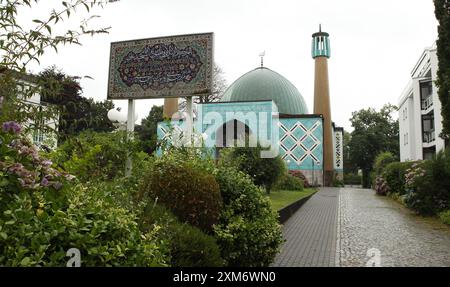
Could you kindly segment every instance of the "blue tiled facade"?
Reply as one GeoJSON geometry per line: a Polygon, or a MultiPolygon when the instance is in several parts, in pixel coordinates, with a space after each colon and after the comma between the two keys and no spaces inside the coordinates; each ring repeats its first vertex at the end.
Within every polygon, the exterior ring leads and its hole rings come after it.
{"type": "MultiPolygon", "coordinates": [[[[323,124],[321,116],[307,115],[302,115],[285,117],[278,114],[276,105],[271,101],[261,101],[257,102],[225,102],[204,104],[198,105],[197,119],[194,124],[194,131],[198,134],[206,134],[204,145],[212,149],[216,146],[217,140],[217,130],[227,123],[236,120],[246,124],[253,135],[257,135],[268,142],[269,140],[274,147],[278,146],[279,155],[284,159],[288,166],[289,170],[296,170],[321,172],[323,163],[323,124]]],[[[169,128],[167,123],[162,122],[158,124],[158,139],[162,139],[165,135],[169,128]]],[[[183,129],[183,121],[171,122],[172,128],[183,129]]]]}

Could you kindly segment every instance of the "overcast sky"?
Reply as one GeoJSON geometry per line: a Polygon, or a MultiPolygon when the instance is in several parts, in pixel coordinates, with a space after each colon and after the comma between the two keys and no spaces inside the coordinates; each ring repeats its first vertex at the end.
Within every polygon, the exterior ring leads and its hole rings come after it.
{"type": "MultiPolygon", "coordinates": [[[[261,51],[266,51],[265,66],[283,75],[296,86],[305,99],[311,113],[313,105],[314,63],[311,57],[311,34],[318,30],[318,26],[321,22],[323,30],[330,33],[332,55],[329,64],[332,118],[338,126],[351,130],[349,119],[352,112],[364,108],[373,107],[378,109],[388,102],[396,104],[399,96],[409,79],[411,70],[425,47],[431,46],[437,36],[437,23],[432,0],[323,0],[319,1],[291,0],[122,0],[95,11],[102,17],[93,21],[94,26],[112,26],[110,34],[83,38],[83,46],[68,46],[60,49],[58,54],[49,51],[42,59],[41,66],[35,65],[30,67],[34,73],[54,64],[70,75],[91,75],[95,80],[85,79],[81,81],[85,96],[100,100],[106,99],[110,42],[132,39],[191,33],[215,32],[215,61],[224,71],[228,85],[243,74],[257,67],[260,62],[258,55],[261,51]]],[[[37,9],[21,11],[20,18],[25,21],[46,16],[50,9],[60,7],[60,1],[50,0],[41,0],[37,9]]],[[[164,100],[139,100],[137,106],[139,120],[147,115],[153,104],[161,105],[164,100]]],[[[126,101],[114,101],[116,105],[126,108],[126,101]]],[[[76,24],[76,18],[64,24],[76,24]]]]}

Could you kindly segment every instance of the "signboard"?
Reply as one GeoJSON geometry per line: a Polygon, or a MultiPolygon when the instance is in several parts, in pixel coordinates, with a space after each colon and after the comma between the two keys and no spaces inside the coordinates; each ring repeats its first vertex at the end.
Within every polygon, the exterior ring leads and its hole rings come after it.
{"type": "Polygon", "coordinates": [[[335,153],[334,160],[335,158],[334,169],[337,170],[343,170],[343,130],[339,128],[334,130],[334,136],[335,134],[334,143],[335,153]]]}
{"type": "Polygon", "coordinates": [[[108,84],[108,99],[144,99],[189,96],[210,94],[212,83],[213,51],[213,33],[205,33],[154,38],[117,42],[111,43],[109,75],[108,84]]]}

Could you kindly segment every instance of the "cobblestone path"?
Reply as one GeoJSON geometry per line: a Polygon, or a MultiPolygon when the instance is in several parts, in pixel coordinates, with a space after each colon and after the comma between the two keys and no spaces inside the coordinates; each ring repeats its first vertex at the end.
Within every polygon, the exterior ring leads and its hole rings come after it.
{"type": "Polygon", "coordinates": [[[423,218],[415,215],[405,207],[388,198],[377,196],[371,190],[355,188],[323,188],[302,206],[284,225],[283,234],[286,241],[272,266],[365,266],[369,263],[384,266],[450,266],[450,228],[432,219],[423,218]]]}
{"type": "Polygon", "coordinates": [[[339,203],[340,218],[338,244],[339,244],[337,257],[340,266],[364,266],[379,251],[381,266],[450,266],[450,228],[435,220],[423,218],[415,215],[409,210],[400,204],[388,198],[376,196],[373,191],[365,189],[344,188],[340,190],[339,203]],[[367,253],[370,248],[376,248],[375,252],[367,253]]]}

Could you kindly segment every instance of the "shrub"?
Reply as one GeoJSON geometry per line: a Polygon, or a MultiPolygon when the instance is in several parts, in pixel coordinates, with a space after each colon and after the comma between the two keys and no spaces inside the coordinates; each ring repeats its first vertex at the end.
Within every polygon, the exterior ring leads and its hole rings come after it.
{"type": "Polygon", "coordinates": [[[181,221],[185,221],[203,230],[208,231],[212,231],[212,225],[216,223],[218,219],[222,202],[219,186],[214,177],[208,169],[209,165],[202,162],[202,160],[190,155],[175,151],[172,151],[159,158],[155,159],[146,172],[147,177],[144,178],[140,188],[140,193],[142,197],[146,193],[152,200],[156,200],[165,206],[175,214],[181,221]]]}
{"type": "Polygon", "coordinates": [[[222,161],[229,163],[250,176],[255,184],[259,186],[263,186],[269,194],[272,188],[275,184],[287,171],[285,163],[280,156],[272,158],[262,158],[261,155],[262,148],[258,145],[258,147],[245,147],[228,149],[228,151],[221,153],[222,161]]]}
{"type": "Polygon", "coordinates": [[[306,188],[312,187],[308,180],[303,173],[299,170],[289,170],[288,173],[293,176],[300,179],[303,183],[303,186],[306,188]]]}
{"type": "Polygon", "coordinates": [[[373,169],[375,173],[376,176],[382,175],[381,174],[386,166],[391,163],[396,161],[396,159],[392,153],[390,152],[380,152],[382,153],[378,154],[374,161],[374,164],[373,169]]]}
{"type": "Polygon", "coordinates": [[[450,210],[445,210],[447,211],[444,211],[440,213],[439,212],[439,217],[443,223],[448,224],[446,225],[450,225],[450,210]]]}
{"type": "Polygon", "coordinates": [[[360,175],[356,174],[348,173],[349,174],[344,174],[344,184],[353,185],[361,185],[362,183],[362,177],[360,175]]]}
{"type": "Polygon", "coordinates": [[[405,190],[405,175],[407,171],[413,164],[413,162],[394,162],[387,165],[381,175],[386,182],[390,192],[399,193],[400,195],[404,195],[406,191],[405,190]]]}
{"type": "Polygon", "coordinates": [[[218,246],[214,237],[205,234],[198,228],[185,224],[176,224],[171,227],[172,236],[170,241],[171,259],[171,266],[178,267],[218,267],[223,266],[224,261],[221,257],[219,246],[218,246]]]}
{"type": "Polygon", "coordinates": [[[290,174],[286,174],[281,177],[281,178],[275,187],[278,190],[286,190],[297,191],[301,191],[304,189],[303,182],[301,179],[290,174]]]}
{"type": "Polygon", "coordinates": [[[224,208],[220,216],[219,222],[214,226],[215,236],[220,247],[222,256],[227,262],[227,266],[268,266],[273,260],[278,252],[282,239],[281,227],[278,222],[278,215],[270,206],[269,200],[261,189],[254,185],[250,177],[242,172],[232,167],[220,167],[216,172],[216,179],[219,184],[224,204],[224,208]]]}
{"type": "Polygon", "coordinates": [[[181,224],[172,213],[162,206],[149,202],[141,218],[140,226],[142,230],[146,231],[155,224],[161,227],[162,239],[169,248],[170,258],[169,264],[173,267],[219,267],[223,265],[224,261],[221,257],[219,247],[213,237],[205,234],[199,229],[186,224],[181,224]]]}
{"type": "Polygon", "coordinates": [[[130,202],[130,198],[126,196],[128,185],[122,185],[123,181],[109,184],[100,183],[87,185],[70,183],[72,176],[59,170],[48,160],[39,155],[35,146],[25,139],[20,137],[20,126],[9,123],[0,132],[0,216],[0,266],[65,266],[67,261],[66,253],[69,248],[78,248],[81,253],[81,265],[86,266],[153,266],[165,264],[165,255],[156,243],[159,226],[154,226],[143,235],[137,227],[136,216],[131,205],[121,206],[130,202]]]}
{"type": "Polygon", "coordinates": [[[388,194],[390,190],[388,185],[386,181],[383,177],[379,176],[377,176],[375,182],[374,188],[376,192],[377,195],[381,195],[384,196],[388,194]]]}
{"type": "Polygon", "coordinates": [[[65,142],[54,152],[49,155],[57,164],[83,181],[88,181],[94,178],[98,180],[102,179],[107,180],[124,175],[127,156],[129,154],[133,156],[133,162],[140,162],[139,159],[142,159],[142,155],[139,157],[137,152],[139,144],[135,141],[126,140],[126,132],[100,133],[89,131],[82,133],[75,138],[70,138],[65,142]]]}
{"type": "Polygon", "coordinates": [[[421,164],[415,164],[409,169],[405,179],[408,190],[409,191],[405,199],[407,206],[419,213],[425,215],[434,215],[450,208],[450,151],[445,152],[441,151],[437,155],[435,159],[422,162],[421,164]]]}

